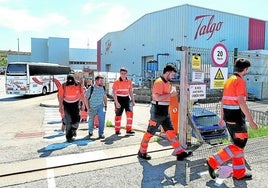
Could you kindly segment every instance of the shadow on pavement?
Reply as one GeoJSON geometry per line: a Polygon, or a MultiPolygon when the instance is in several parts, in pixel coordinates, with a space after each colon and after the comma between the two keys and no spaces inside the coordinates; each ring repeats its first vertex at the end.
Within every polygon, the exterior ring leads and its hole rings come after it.
{"type": "Polygon", "coordinates": [[[109,145],[113,144],[113,143],[122,139],[131,137],[132,136],[136,136],[134,135],[121,135],[123,136],[114,134],[110,136],[101,141],[102,142],[104,142],[104,144],[109,145]]]}
{"type": "Polygon", "coordinates": [[[149,187],[158,187],[175,186],[176,184],[180,184],[184,186],[187,186],[186,179],[186,171],[185,167],[186,161],[172,161],[155,165],[151,164],[150,162],[139,158],[139,162],[143,167],[143,176],[142,180],[141,185],[142,188],[149,187]]]}
{"type": "Polygon", "coordinates": [[[50,144],[36,151],[39,153],[40,153],[42,154],[38,157],[46,157],[50,156],[53,151],[60,150],[72,145],[83,146],[85,146],[92,142],[93,142],[93,140],[85,139],[87,140],[83,139],[77,139],[70,143],[67,142],[57,143],[50,144]]]}

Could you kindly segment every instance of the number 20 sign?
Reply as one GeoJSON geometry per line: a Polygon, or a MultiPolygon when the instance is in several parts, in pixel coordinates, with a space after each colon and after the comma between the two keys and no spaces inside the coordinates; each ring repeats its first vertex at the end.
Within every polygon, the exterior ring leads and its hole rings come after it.
{"type": "Polygon", "coordinates": [[[221,43],[216,44],[214,47],[213,47],[211,52],[212,58],[212,60],[215,66],[218,67],[223,67],[227,65],[228,55],[227,48],[221,43]]]}

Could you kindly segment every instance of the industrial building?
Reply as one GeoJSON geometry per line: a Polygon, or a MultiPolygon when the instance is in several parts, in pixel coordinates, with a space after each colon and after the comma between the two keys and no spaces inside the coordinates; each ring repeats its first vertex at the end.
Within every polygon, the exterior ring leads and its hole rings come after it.
{"type": "Polygon", "coordinates": [[[254,95],[258,99],[268,99],[268,25],[267,21],[246,17],[248,16],[237,15],[219,11],[186,4],[146,14],[124,29],[119,31],[108,33],[101,38],[97,43],[97,50],[93,49],[79,49],[69,48],[69,38],[64,38],[50,37],[46,39],[36,38],[31,38],[31,53],[28,55],[8,55],[8,62],[18,61],[43,62],[57,63],[64,65],[69,65],[74,70],[80,70],[108,72],[118,72],[121,66],[126,67],[129,71],[129,76],[137,85],[141,85],[147,81],[153,79],[162,73],[163,67],[168,63],[173,63],[179,68],[184,57],[182,52],[178,51],[177,47],[185,46],[190,48],[189,56],[200,56],[202,65],[202,70],[205,74],[205,79],[209,80],[210,73],[209,70],[212,65],[211,50],[216,44],[222,44],[228,49],[228,74],[232,73],[232,64],[235,58],[235,51],[237,51],[237,57],[248,57],[252,62],[252,66],[246,78],[248,87],[248,92],[254,95]]]}
{"type": "Polygon", "coordinates": [[[72,70],[79,71],[85,70],[89,71],[93,71],[97,70],[97,64],[96,49],[91,49],[69,48],[69,38],[48,37],[50,38],[31,38],[31,53],[24,55],[19,52],[16,54],[8,55],[8,62],[22,61],[25,62],[41,62],[54,63],[62,65],[70,66],[72,70]]]}
{"type": "Polygon", "coordinates": [[[268,22],[266,21],[209,9],[186,4],[146,14],[123,30],[115,32],[108,33],[99,40],[97,46],[97,62],[98,70],[102,71],[117,72],[124,65],[129,71],[129,75],[133,75],[144,79],[160,75],[166,63],[173,63],[179,67],[183,56],[175,47],[186,46],[191,48],[191,54],[198,54],[202,56],[202,66],[206,64],[211,66],[212,62],[210,52],[215,44],[222,43],[227,49],[229,53],[228,62],[228,67],[232,68],[232,64],[234,59],[234,49],[238,49],[238,57],[243,56],[253,59],[260,64],[252,66],[251,71],[247,80],[249,87],[249,91],[255,95],[260,99],[267,98],[268,94],[268,85],[267,72],[261,71],[260,66],[263,70],[267,70],[267,65],[268,33],[268,22]]]}

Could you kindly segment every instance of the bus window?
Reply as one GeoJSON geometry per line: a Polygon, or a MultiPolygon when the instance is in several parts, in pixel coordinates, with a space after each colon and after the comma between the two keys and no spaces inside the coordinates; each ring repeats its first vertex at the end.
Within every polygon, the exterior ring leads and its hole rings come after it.
{"type": "Polygon", "coordinates": [[[27,71],[27,69],[26,64],[9,64],[7,67],[6,73],[26,73],[27,71]]]}

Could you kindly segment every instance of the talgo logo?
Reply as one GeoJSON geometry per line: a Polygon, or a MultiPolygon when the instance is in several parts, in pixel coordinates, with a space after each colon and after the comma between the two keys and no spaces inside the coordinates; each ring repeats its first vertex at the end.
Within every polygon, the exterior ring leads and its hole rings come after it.
{"type": "Polygon", "coordinates": [[[195,17],[195,21],[200,21],[196,31],[195,34],[194,40],[195,40],[200,36],[208,34],[210,36],[206,39],[208,40],[213,36],[214,32],[219,31],[220,31],[224,22],[221,21],[217,23],[214,22],[215,15],[200,15],[195,17]]]}

